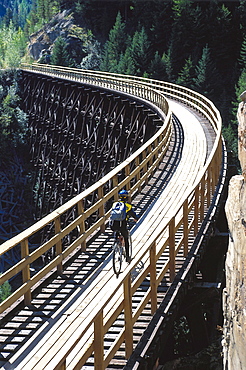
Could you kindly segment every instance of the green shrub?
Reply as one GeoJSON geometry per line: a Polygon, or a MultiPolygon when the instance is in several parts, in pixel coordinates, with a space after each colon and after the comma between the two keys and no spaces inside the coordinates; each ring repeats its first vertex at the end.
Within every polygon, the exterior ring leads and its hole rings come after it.
{"type": "Polygon", "coordinates": [[[2,302],[6,299],[11,295],[11,286],[8,281],[4,282],[0,287],[0,302],[2,302]]]}

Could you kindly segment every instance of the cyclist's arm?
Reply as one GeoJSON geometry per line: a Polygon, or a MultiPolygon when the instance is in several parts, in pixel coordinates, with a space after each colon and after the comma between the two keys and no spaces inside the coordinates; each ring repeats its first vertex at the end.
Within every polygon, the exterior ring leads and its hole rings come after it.
{"type": "Polygon", "coordinates": [[[132,219],[133,217],[136,223],[139,218],[137,214],[136,214],[132,209],[128,211],[127,215],[132,217],[132,219]]]}

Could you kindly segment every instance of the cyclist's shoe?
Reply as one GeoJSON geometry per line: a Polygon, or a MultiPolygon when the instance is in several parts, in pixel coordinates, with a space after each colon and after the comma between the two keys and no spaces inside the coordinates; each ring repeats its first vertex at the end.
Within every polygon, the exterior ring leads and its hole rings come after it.
{"type": "Polygon", "coordinates": [[[126,256],[126,262],[129,263],[131,262],[131,257],[130,256],[126,256]]]}

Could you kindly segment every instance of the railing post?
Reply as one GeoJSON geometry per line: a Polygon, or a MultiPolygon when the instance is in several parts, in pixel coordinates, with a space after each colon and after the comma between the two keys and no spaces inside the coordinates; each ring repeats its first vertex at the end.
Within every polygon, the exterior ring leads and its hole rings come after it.
{"type": "MultiPolygon", "coordinates": [[[[99,200],[103,199],[104,194],[103,193],[103,186],[100,186],[98,189],[98,196],[99,200]]],[[[99,212],[99,217],[101,218],[105,216],[104,205],[104,203],[101,207],[100,205],[99,212]]],[[[101,232],[104,232],[105,230],[105,221],[100,227],[101,232]]]]}
{"type": "Polygon", "coordinates": [[[216,162],[216,153],[213,159],[212,160],[211,176],[212,178],[211,184],[212,192],[213,195],[214,191],[216,182],[216,179],[215,181],[217,169],[216,162]]]}
{"type": "MultiPolygon", "coordinates": [[[[144,162],[145,160],[145,159],[147,156],[147,148],[143,151],[142,156],[144,162]]],[[[147,169],[147,164],[145,164],[145,167],[144,165],[143,169],[144,175],[146,173],[148,168],[147,169]]],[[[147,184],[148,180],[147,178],[145,181],[145,184],[147,184]]]]}
{"type": "Polygon", "coordinates": [[[151,312],[153,316],[157,309],[157,290],[156,271],[156,244],[155,242],[151,245],[150,252],[150,286],[151,306],[151,312]]]}
{"type": "Polygon", "coordinates": [[[184,201],[183,208],[183,231],[184,249],[184,255],[185,257],[188,253],[188,226],[189,228],[188,219],[188,198],[184,201]]]}
{"type": "Polygon", "coordinates": [[[205,200],[205,176],[203,176],[201,182],[201,192],[200,209],[200,222],[202,222],[204,217],[205,200]]]}
{"type": "Polygon", "coordinates": [[[58,370],[66,370],[66,361],[64,361],[61,365],[60,364],[58,368],[55,369],[58,370]]]}
{"type": "MultiPolygon", "coordinates": [[[[130,174],[130,165],[128,164],[125,168],[125,177],[128,177],[130,174]]],[[[127,182],[126,186],[126,190],[129,191],[131,186],[130,187],[130,182],[131,181],[127,182]]]]}
{"type": "MultiPolygon", "coordinates": [[[[77,203],[78,211],[78,215],[83,215],[84,211],[83,200],[82,200],[77,203]]],[[[85,223],[83,218],[81,222],[79,225],[79,235],[83,235],[81,234],[85,233],[85,223]]],[[[82,251],[86,251],[86,241],[84,240],[81,244],[81,249],[82,251]]]]}
{"type": "Polygon", "coordinates": [[[216,155],[214,156],[216,156],[215,160],[216,164],[216,171],[215,186],[216,188],[216,184],[217,185],[220,173],[221,157],[222,142],[221,138],[220,141],[218,145],[218,147],[216,151],[216,155]]]}
{"type": "MultiPolygon", "coordinates": [[[[26,239],[21,242],[21,258],[23,259],[27,259],[25,258],[29,256],[29,254],[28,239],[26,239]]],[[[30,266],[29,264],[22,270],[22,274],[23,284],[29,281],[30,279],[30,266]]],[[[24,301],[25,305],[30,305],[31,303],[31,290],[29,289],[24,295],[24,301]]]]}
{"type": "Polygon", "coordinates": [[[132,304],[131,283],[131,274],[129,273],[124,281],[124,302],[125,322],[125,344],[126,358],[129,358],[133,350],[133,333],[132,312],[132,304]]]}
{"type": "Polygon", "coordinates": [[[211,200],[211,175],[210,177],[211,169],[211,165],[210,165],[207,170],[207,204],[209,207],[211,200]]]}
{"type": "Polygon", "coordinates": [[[199,186],[197,186],[195,190],[195,194],[194,209],[194,234],[195,236],[198,232],[198,228],[199,212],[199,186]]]}
{"type": "Polygon", "coordinates": [[[175,276],[175,217],[174,217],[170,220],[169,225],[169,261],[170,277],[170,281],[173,281],[175,276]]]}
{"type": "MultiPolygon", "coordinates": [[[[59,234],[61,231],[61,226],[60,217],[59,217],[55,219],[55,234],[59,234]]],[[[57,256],[62,253],[62,242],[60,239],[56,245],[55,250],[56,256],[57,256]]],[[[61,275],[63,271],[63,267],[61,262],[60,264],[57,265],[57,273],[61,275]]]]}
{"type": "Polygon", "coordinates": [[[219,179],[221,168],[222,163],[223,147],[222,137],[220,135],[220,138],[217,150],[217,167],[218,165],[217,170],[217,180],[219,179]]]}
{"type": "MultiPolygon", "coordinates": [[[[116,188],[118,185],[118,177],[116,174],[115,177],[114,175],[112,179],[113,187],[114,188],[116,188]]],[[[118,194],[115,194],[114,197],[114,201],[117,201],[118,199],[118,194]]]]}
{"type": "MultiPolygon", "coordinates": [[[[155,160],[156,160],[158,156],[158,151],[156,155],[151,157],[151,160],[150,163],[152,167],[155,160]]],[[[158,143],[158,138],[154,141],[153,146],[153,150],[157,147],[158,143]]],[[[155,171],[155,168],[153,168],[151,174],[152,177],[155,171]]]]}
{"type": "Polygon", "coordinates": [[[94,360],[95,370],[104,370],[104,343],[103,322],[103,312],[101,309],[96,317],[94,323],[94,360]]]}
{"type": "MultiPolygon", "coordinates": [[[[139,183],[138,189],[139,193],[141,191],[140,180],[140,171],[138,171],[136,175],[136,179],[137,183],[139,183]]],[[[135,162],[136,168],[138,167],[140,162],[139,159],[139,155],[137,158],[136,156],[135,162]]]]}
{"type": "Polygon", "coordinates": [[[215,169],[214,178],[214,184],[213,191],[214,191],[218,182],[220,171],[220,165],[221,161],[220,160],[221,156],[220,154],[222,147],[222,141],[220,138],[220,141],[216,150],[216,152],[214,158],[214,165],[215,169]]]}

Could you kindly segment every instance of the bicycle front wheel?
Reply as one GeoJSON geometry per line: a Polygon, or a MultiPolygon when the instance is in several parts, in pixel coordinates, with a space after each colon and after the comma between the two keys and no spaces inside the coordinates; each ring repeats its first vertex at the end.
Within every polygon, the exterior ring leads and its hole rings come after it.
{"type": "Polygon", "coordinates": [[[118,244],[120,243],[115,243],[113,247],[113,268],[114,272],[118,278],[119,273],[120,274],[122,262],[122,247],[118,244]]]}

